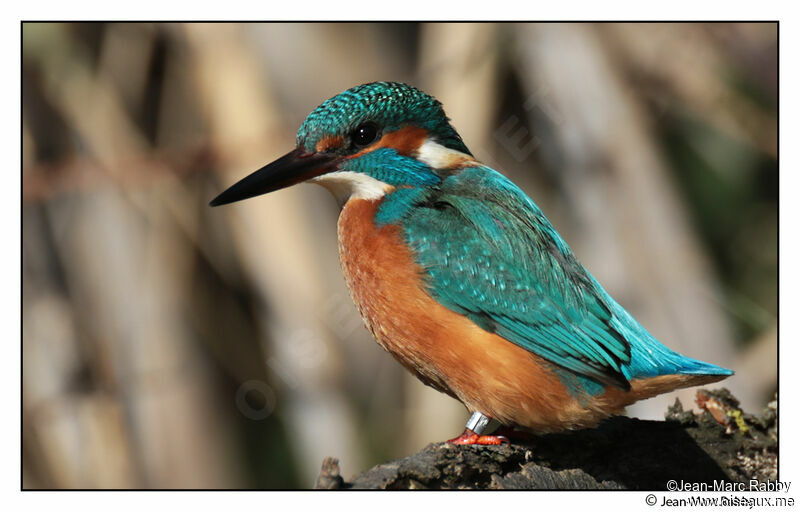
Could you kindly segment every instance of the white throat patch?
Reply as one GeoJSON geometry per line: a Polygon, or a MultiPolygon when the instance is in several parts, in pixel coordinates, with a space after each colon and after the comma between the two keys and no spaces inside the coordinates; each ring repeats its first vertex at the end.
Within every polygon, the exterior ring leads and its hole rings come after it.
{"type": "Polygon", "coordinates": [[[313,178],[309,182],[318,184],[328,189],[336,198],[340,205],[344,205],[348,200],[352,198],[376,200],[381,198],[394,189],[394,187],[384,182],[380,181],[365,174],[349,171],[336,171],[313,178]]]}

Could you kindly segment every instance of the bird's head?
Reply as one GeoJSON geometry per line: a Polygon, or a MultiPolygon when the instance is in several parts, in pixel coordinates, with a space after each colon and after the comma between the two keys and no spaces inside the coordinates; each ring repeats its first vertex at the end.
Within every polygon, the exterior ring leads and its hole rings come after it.
{"type": "Polygon", "coordinates": [[[325,101],[309,115],[298,130],[296,149],[239,181],[212,201],[212,207],[264,194],[305,181],[317,182],[332,191],[342,203],[352,197],[375,199],[397,188],[436,185],[441,179],[442,171],[472,160],[471,154],[449,121],[441,105],[436,99],[413,87],[402,83],[376,82],[355,87],[325,101]]]}

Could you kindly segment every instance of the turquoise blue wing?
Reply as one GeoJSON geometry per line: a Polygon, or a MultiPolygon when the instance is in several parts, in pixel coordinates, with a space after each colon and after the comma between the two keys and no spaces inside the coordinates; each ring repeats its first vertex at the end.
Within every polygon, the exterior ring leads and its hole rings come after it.
{"type": "Polygon", "coordinates": [[[629,384],[622,368],[631,360],[631,346],[613,325],[613,312],[602,292],[540,210],[521,190],[500,174],[486,167],[466,169],[445,179],[438,188],[415,198],[415,206],[406,210],[401,222],[407,241],[414,251],[418,262],[426,271],[426,279],[430,294],[447,308],[467,316],[480,326],[561,367],[605,383],[628,389],[629,384]]]}

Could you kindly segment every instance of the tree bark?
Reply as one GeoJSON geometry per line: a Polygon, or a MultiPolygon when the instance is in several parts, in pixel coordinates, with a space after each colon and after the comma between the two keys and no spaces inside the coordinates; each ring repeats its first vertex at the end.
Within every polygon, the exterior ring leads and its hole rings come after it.
{"type": "Polygon", "coordinates": [[[646,421],[624,417],[612,417],[597,428],[563,433],[533,436],[524,441],[500,446],[460,446],[444,443],[433,443],[414,455],[373,467],[348,482],[340,477],[337,459],[326,458],[316,485],[317,489],[611,489],[666,490],[670,480],[695,483],[767,481],[777,479],[777,400],[770,402],[760,416],[742,413],[735,398],[726,389],[716,391],[700,390],[697,394],[699,403],[704,410],[701,414],[685,411],[678,400],[666,411],[666,421],[646,421]]]}

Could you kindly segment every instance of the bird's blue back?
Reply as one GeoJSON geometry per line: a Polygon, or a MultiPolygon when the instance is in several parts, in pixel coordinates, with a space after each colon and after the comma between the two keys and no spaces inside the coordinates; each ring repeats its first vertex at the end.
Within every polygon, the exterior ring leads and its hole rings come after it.
{"type": "Polygon", "coordinates": [[[386,197],[376,216],[376,224],[398,224],[424,272],[430,295],[445,306],[468,317],[484,329],[497,334],[555,364],[554,368],[568,386],[592,394],[602,392],[604,383],[626,388],[631,379],[673,374],[730,375],[732,371],[678,354],[661,344],[615,301],[583,267],[535,203],[507,178],[486,166],[475,166],[449,172],[445,176],[414,186],[401,188],[386,197]]]}

